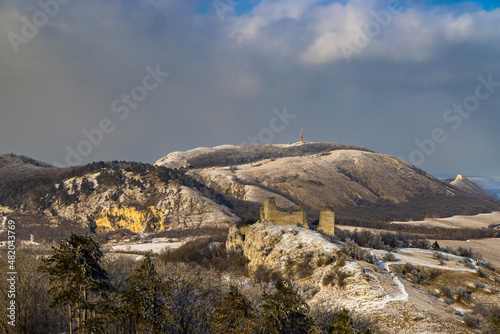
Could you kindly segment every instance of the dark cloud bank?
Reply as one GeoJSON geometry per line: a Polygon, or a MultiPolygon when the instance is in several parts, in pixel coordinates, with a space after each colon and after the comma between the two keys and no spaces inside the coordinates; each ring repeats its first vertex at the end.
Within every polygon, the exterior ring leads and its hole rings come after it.
{"type": "Polygon", "coordinates": [[[403,158],[434,174],[467,174],[498,176],[500,132],[500,57],[500,10],[484,10],[472,3],[444,7],[408,5],[402,2],[392,5],[384,1],[346,1],[326,3],[322,1],[262,1],[250,8],[227,8],[218,12],[211,4],[174,1],[90,1],[46,0],[39,3],[24,0],[0,2],[0,153],[19,153],[52,163],[83,163],[102,160],[130,160],[152,162],[172,151],[225,144],[296,142],[302,126],[306,140],[339,142],[363,146],[403,158]],[[284,112],[291,117],[276,122],[284,112]],[[68,148],[74,151],[67,162],[68,148]]]}

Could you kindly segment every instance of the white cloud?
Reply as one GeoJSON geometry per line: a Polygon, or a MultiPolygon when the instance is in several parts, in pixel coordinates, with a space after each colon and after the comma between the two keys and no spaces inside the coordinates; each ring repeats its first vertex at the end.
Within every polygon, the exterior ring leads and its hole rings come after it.
{"type": "Polygon", "coordinates": [[[282,20],[290,19],[300,21],[308,11],[314,8],[321,0],[283,0],[275,1],[263,0],[249,14],[236,18],[232,30],[232,36],[238,38],[240,42],[247,40],[252,40],[258,38],[264,29],[266,29],[269,25],[282,20]]]}
{"type": "Polygon", "coordinates": [[[387,2],[375,0],[367,1],[351,0],[343,4],[339,3],[322,4],[318,1],[310,0],[278,1],[264,0],[249,13],[240,17],[234,17],[231,28],[231,36],[241,44],[258,45],[262,48],[261,52],[267,52],[286,57],[293,56],[304,63],[315,64],[322,64],[346,60],[346,53],[351,57],[380,57],[397,60],[411,60],[419,62],[431,59],[445,46],[469,42],[488,42],[498,41],[500,25],[500,10],[488,12],[481,10],[469,13],[452,13],[440,10],[425,10],[421,8],[404,8],[401,4],[398,11],[391,11],[387,2]],[[276,44],[280,44],[280,50],[285,50],[289,53],[276,54],[276,44]],[[289,38],[289,29],[296,29],[296,38],[289,38]],[[283,22],[287,22],[286,29],[277,30],[283,22]],[[298,49],[303,50],[298,54],[289,54],[298,49]],[[285,42],[296,45],[284,45],[285,42]]]}

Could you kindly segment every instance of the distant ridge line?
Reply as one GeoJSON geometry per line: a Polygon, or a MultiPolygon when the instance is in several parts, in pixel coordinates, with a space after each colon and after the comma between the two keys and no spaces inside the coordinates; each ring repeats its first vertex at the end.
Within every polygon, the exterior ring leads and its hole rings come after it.
{"type": "MultiPolygon", "coordinates": [[[[207,152],[202,152],[187,157],[186,161],[190,168],[205,168],[219,166],[231,166],[251,163],[268,159],[275,159],[289,157],[305,156],[319,154],[337,150],[354,150],[375,153],[375,152],[366,148],[359,146],[338,143],[318,142],[320,143],[303,142],[301,143],[295,143],[275,145],[271,144],[265,145],[231,146],[225,146],[218,148],[214,148],[207,152]]],[[[161,164],[160,160],[157,164],[161,164]]]]}

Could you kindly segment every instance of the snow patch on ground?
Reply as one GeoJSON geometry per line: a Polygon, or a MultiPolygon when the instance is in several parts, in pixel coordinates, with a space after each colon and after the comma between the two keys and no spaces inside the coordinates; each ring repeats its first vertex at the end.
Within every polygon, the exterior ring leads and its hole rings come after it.
{"type": "Polygon", "coordinates": [[[483,228],[496,223],[500,224],[500,212],[494,212],[492,213],[488,213],[468,216],[460,215],[444,218],[432,218],[420,221],[410,221],[406,222],[396,221],[390,224],[411,225],[424,225],[441,227],[450,228],[483,228]]]}
{"type": "Polygon", "coordinates": [[[185,240],[181,242],[155,242],[145,243],[127,244],[115,245],[111,247],[111,251],[128,252],[147,252],[151,250],[154,253],[159,253],[164,250],[168,248],[168,249],[173,250],[178,248],[185,244],[185,240]]]}

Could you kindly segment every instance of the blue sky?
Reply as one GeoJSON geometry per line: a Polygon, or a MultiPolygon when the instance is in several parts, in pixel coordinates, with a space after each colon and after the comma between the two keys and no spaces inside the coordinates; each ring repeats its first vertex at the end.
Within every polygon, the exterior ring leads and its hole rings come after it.
{"type": "Polygon", "coordinates": [[[43,20],[43,9],[33,0],[1,1],[0,20],[0,153],[22,154],[51,163],[71,164],[105,160],[125,160],[153,162],[173,151],[226,144],[237,145],[254,140],[261,144],[295,142],[302,126],[305,140],[337,142],[358,145],[402,158],[435,175],[461,174],[499,176],[500,112],[500,56],[500,10],[494,1],[475,2],[415,1],[387,18],[387,2],[382,0],[263,0],[233,1],[234,9],[218,16],[212,1],[140,0],[103,0],[73,1],[61,6],[39,30],[14,47],[11,38],[30,31],[24,25],[35,17],[43,20]],[[271,123],[277,112],[285,111],[294,116],[282,127],[273,127],[271,123]],[[169,73],[155,86],[150,71],[169,73]],[[108,119],[109,132],[97,135],[108,119]],[[67,159],[71,149],[81,159],[67,159]],[[140,102],[124,101],[133,94],[140,102]],[[489,79],[494,85],[477,88],[489,79]],[[472,112],[463,109],[466,103],[472,112]]]}
{"type": "MultiPolygon", "coordinates": [[[[465,3],[469,3],[487,10],[491,10],[500,7],[499,1],[493,0],[474,1],[452,0],[411,0],[412,3],[416,5],[426,5],[430,7],[441,6],[453,6],[462,5],[465,3]]],[[[251,12],[254,7],[261,1],[259,0],[219,0],[219,3],[226,4],[234,8],[234,14],[238,16],[251,12]]],[[[199,13],[205,14],[214,9],[214,5],[217,5],[217,0],[207,0],[200,3],[197,9],[199,13]]],[[[330,4],[334,2],[346,4],[347,0],[324,0],[322,4],[330,4]]],[[[408,0],[401,0],[402,3],[408,3],[408,0]]]]}
{"type": "MultiPolygon", "coordinates": [[[[227,4],[233,8],[234,8],[234,13],[238,16],[250,12],[261,0],[220,0],[220,3],[227,4]]],[[[205,14],[209,12],[214,10],[214,5],[217,5],[217,2],[213,0],[206,1],[202,1],[199,6],[197,10],[201,13],[205,14]]]]}
{"type": "MultiPolygon", "coordinates": [[[[475,3],[484,8],[487,9],[497,8],[500,7],[498,1],[494,0],[485,0],[481,1],[471,1],[469,2],[475,3]]],[[[434,5],[443,5],[458,4],[463,3],[469,1],[451,0],[426,0],[427,3],[434,5]]],[[[417,3],[419,2],[417,1],[413,1],[417,3]]]]}

